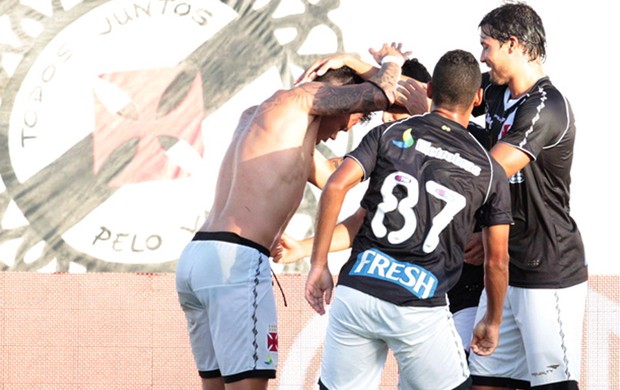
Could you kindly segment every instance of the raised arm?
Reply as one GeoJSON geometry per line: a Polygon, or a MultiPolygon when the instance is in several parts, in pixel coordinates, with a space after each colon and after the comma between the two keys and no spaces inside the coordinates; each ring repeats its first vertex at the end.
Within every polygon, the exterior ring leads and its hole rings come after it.
{"type": "Polygon", "coordinates": [[[397,82],[400,78],[402,65],[407,55],[402,53],[399,44],[385,45],[374,53],[375,57],[383,62],[378,72],[369,79],[367,83],[342,86],[336,86],[325,83],[311,82],[302,84],[289,91],[290,99],[297,102],[301,109],[314,116],[326,116],[353,113],[363,113],[381,110],[385,110],[395,102],[397,82]]]}
{"type": "Polygon", "coordinates": [[[317,60],[296,80],[296,84],[312,81],[318,77],[324,75],[329,69],[338,69],[344,66],[346,66],[352,69],[361,77],[368,80],[378,72],[379,68],[367,63],[363,61],[356,55],[347,53],[338,53],[333,55],[323,58],[317,60]]]}

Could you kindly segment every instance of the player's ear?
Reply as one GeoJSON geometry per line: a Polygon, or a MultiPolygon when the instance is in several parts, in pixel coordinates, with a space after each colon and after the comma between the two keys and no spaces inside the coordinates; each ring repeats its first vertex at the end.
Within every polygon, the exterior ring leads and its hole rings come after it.
{"type": "Polygon", "coordinates": [[[473,102],[475,107],[479,106],[482,103],[483,99],[483,89],[481,88],[479,88],[474,98],[474,100],[473,102]]]}
{"type": "Polygon", "coordinates": [[[428,81],[426,88],[427,97],[430,99],[432,99],[432,81],[428,81]]]}
{"type": "Polygon", "coordinates": [[[510,36],[507,42],[508,45],[510,50],[515,50],[519,44],[520,42],[518,38],[514,36],[510,36]]]}

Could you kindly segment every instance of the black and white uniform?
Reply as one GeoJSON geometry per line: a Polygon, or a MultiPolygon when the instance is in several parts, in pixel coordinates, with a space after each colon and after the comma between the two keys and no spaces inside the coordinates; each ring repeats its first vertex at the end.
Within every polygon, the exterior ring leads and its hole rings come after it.
{"type": "MultiPolygon", "coordinates": [[[[530,163],[510,179],[510,187],[514,224],[511,228],[509,249],[510,255],[510,285],[504,310],[504,318],[500,330],[500,345],[490,357],[470,356],[475,383],[500,385],[507,382],[494,380],[499,376],[529,383],[534,386],[565,381],[567,389],[579,380],[581,359],[581,333],[585,304],[586,285],[588,276],[582,239],[576,224],[570,215],[570,175],[576,131],[572,110],[567,100],[552,84],[548,77],[542,77],[528,93],[517,99],[511,99],[508,87],[488,83],[485,89],[486,125],[489,144],[506,143],[526,153],[531,159],[530,163]],[[543,312],[548,320],[542,323],[543,312]]],[[[478,314],[485,310],[481,304],[478,314]]]]}
{"type": "Polygon", "coordinates": [[[370,184],[360,204],[366,211],[366,217],[353,242],[351,256],[340,271],[334,302],[331,307],[322,363],[321,384],[330,389],[370,389],[378,385],[388,348],[392,350],[399,364],[399,383],[402,388],[435,389],[450,389],[468,385],[469,373],[464,351],[446,303],[446,293],[458,280],[461,271],[464,247],[476,223],[476,212],[483,207],[479,215],[483,226],[511,223],[508,187],[504,171],[464,127],[435,113],[430,113],[375,127],[364,137],[357,148],[346,156],[358,162],[370,184]]]}

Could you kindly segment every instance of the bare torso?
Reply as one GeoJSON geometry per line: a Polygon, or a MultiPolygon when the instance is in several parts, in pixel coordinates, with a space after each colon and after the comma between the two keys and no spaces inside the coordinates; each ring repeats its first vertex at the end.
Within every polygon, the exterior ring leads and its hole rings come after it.
{"type": "Polygon", "coordinates": [[[220,168],[214,203],[206,220],[200,230],[213,232],[218,231],[232,232],[270,249],[274,246],[292,216],[301,202],[311,167],[318,128],[319,117],[312,116],[300,109],[288,99],[282,99],[287,91],[279,91],[259,106],[244,112],[220,168]]]}
{"type": "Polygon", "coordinates": [[[311,172],[314,179],[317,179],[313,159],[314,149],[317,141],[333,137],[341,130],[350,129],[353,125],[350,114],[374,111],[386,107],[386,97],[392,104],[395,99],[396,81],[400,78],[400,65],[392,61],[382,62],[383,56],[404,57],[399,45],[385,45],[372,56],[383,66],[372,78],[373,84],[365,83],[336,87],[328,83],[316,82],[303,83],[289,90],[278,91],[254,110],[244,112],[220,168],[214,203],[206,220],[200,230],[208,232],[232,232],[272,250],[301,201],[311,172]]]}

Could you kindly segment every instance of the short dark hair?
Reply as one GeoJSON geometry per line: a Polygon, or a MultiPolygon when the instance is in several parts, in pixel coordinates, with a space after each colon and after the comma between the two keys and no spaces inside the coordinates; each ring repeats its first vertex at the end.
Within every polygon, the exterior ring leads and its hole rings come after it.
{"type": "Polygon", "coordinates": [[[432,82],[432,98],[434,105],[438,107],[442,106],[447,107],[464,109],[469,107],[480,87],[481,83],[481,75],[479,63],[471,53],[463,50],[452,50],[444,54],[439,60],[433,71],[432,82]]]}
{"type": "Polygon", "coordinates": [[[423,64],[419,62],[417,58],[412,58],[405,61],[401,68],[402,75],[410,77],[420,82],[427,83],[431,80],[431,76],[427,69],[423,64]]]}
{"type": "Polygon", "coordinates": [[[532,7],[522,2],[508,3],[494,9],[484,16],[479,25],[479,27],[484,34],[498,41],[503,44],[512,36],[516,37],[522,44],[525,48],[525,50],[531,60],[535,60],[539,58],[544,60],[546,56],[546,35],[542,20],[532,7]]]}
{"type": "Polygon", "coordinates": [[[347,66],[342,67],[337,69],[330,69],[326,71],[323,75],[316,77],[314,81],[323,82],[333,85],[340,86],[344,85],[359,84],[363,83],[365,80],[361,77],[351,68],[347,66]]]}

